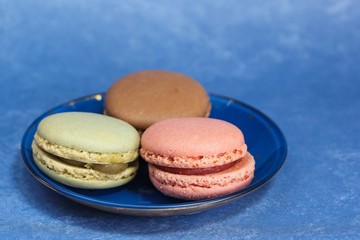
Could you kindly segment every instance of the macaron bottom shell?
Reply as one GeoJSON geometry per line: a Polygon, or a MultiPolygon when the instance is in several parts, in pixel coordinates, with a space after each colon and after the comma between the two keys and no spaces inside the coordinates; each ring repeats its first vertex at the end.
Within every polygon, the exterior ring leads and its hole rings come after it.
{"type": "Polygon", "coordinates": [[[58,157],[54,155],[48,153],[44,151],[37,146],[34,141],[32,145],[33,154],[33,158],[36,165],[44,174],[58,182],[68,186],[73,187],[87,189],[104,189],[116,187],[121,186],[131,181],[136,175],[139,165],[137,159],[130,163],[127,168],[120,172],[115,174],[111,174],[91,169],[70,165],[64,162],[58,157]]]}
{"type": "Polygon", "coordinates": [[[253,156],[248,152],[242,159],[233,166],[223,171],[215,173],[202,175],[185,175],[172,173],[163,171],[156,167],[156,165],[149,164],[149,176],[152,183],[159,191],[168,196],[185,200],[198,200],[211,198],[225,195],[242,189],[249,185],[254,177],[255,163],[253,156]]]}

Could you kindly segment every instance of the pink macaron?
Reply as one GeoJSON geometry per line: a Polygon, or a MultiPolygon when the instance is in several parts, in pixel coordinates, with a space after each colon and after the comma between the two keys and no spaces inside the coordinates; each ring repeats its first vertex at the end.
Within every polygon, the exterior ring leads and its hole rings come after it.
{"type": "Polygon", "coordinates": [[[228,122],[222,120],[207,118],[174,118],[158,122],[150,126],[142,135],[140,153],[143,159],[148,162],[149,174],[150,179],[155,187],[164,194],[172,197],[187,200],[197,200],[211,198],[228,194],[239,190],[249,185],[254,176],[255,165],[255,161],[253,157],[247,150],[242,131],[234,125],[228,122]]]}

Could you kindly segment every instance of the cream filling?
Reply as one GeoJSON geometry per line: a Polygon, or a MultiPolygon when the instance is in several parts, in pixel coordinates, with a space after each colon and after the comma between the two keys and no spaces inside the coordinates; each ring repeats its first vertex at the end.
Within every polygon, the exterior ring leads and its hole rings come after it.
{"type": "MultiPolygon", "coordinates": [[[[76,167],[84,168],[88,169],[92,169],[97,171],[106,173],[111,174],[117,174],[123,171],[127,168],[129,164],[128,163],[102,164],[97,164],[85,163],[73,160],[62,158],[58,157],[58,160],[66,164],[76,167]]],[[[53,157],[57,157],[55,156],[53,155],[53,157]]]]}

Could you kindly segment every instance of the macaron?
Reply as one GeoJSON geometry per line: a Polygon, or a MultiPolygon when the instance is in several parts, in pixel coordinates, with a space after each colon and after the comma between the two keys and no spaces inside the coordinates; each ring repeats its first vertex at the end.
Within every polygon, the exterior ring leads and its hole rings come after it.
{"type": "Polygon", "coordinates": [[[175,118],[164,120],[156,123],[146,129],[141,138],[141,146],[140,153],[142,157],[148,164],[149,176],[152,183],[159,191],[168,196],[180,199],[189,200],[195,200],[206,199],[224,195],[240,190],[248,186],[254,177],[255,161],[252,155],[248,152],[243,133],[239,128],[232,124],[223,120],[208,118],[175,118]]]}
{"type": "Polygon", "coordinates": [[[43,119],[39,124],[33,140],[32,146],[34,162],[39,168],[44,173],[49,177],[63,184],[73,187],[89,189],[102,189],[120,186],[127,183],[133,179],[137,173],[140,138],[138,131],[129,124],[121,120],[100,114],[80,112],[68,112],[64,113],[54,114],[43,119]]]}
{"type": "Polygon", "coordinates": [[[209,117],[211,106],[208,95],[206,91],[199,82],[185,75],[175,72],[160,70],[146,70],[129,74],[119,79],[111,85],[106,94],[105,101],[105,114],[124,120],[132,125],[141,132],[154,123],[168,118],[187,117],[209,117]]]}

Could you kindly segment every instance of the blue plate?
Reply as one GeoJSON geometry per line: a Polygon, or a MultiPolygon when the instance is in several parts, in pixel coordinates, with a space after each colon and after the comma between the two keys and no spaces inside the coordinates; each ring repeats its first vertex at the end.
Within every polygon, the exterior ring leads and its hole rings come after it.
{"type": "Polygon", "coordinates": [[[265,115],[256,109],[239,101],[225,97],[214,95],[210,95],[212,107],[211,117],[225,120],[234,124],[239,127],[243,131],[249,152],[255,157],[256,163],[255,177],[249,186],[244,189],[225,196],[199,201],[185,201],[171,198],[163,195],[154,188],[148,178],[146,163],[140,158],[140,167],[136,178],[131,182],[124,186],[111,189],[101,190],[88,190],[69,187],[55,181],[49,178],[38,169],[34,162],[32,155],[31,144],[39,122],[44,118],[52,114],[71,111],[77,111],[103,113],[104,98],[104,94],[99,93],[74,100],[54,108],[48,111],[36,119],[28,128],[23,137],[21,148],[23,160],[30,172],[43,184],[62,195],[82,204],[99,209],[112,212],[126,214],[144,216],[158,216],[184,214],[189,214],[199,212],[231,202],[263,185],[271,179],[280,169],[284,163],[287,155],[287,145],[286,140],[281,131],[275,123],[265,115]]]}

